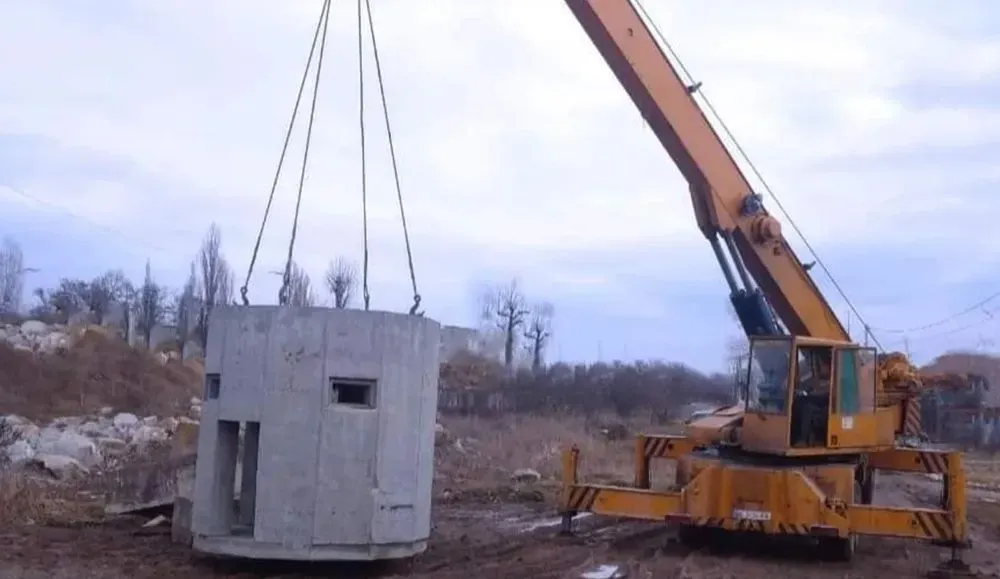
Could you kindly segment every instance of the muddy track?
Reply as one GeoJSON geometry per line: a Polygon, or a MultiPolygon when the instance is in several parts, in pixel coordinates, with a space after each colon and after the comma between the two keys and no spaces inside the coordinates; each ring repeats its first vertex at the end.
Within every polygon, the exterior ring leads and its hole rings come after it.
{"type": "MultiPolygon", "coordinates": [[[[578,578],[582,572],[606,564],[629,570],[629,577],[683,577],[699,579],[730,577],[772,579],[776,576],[825,578],[920,577],[944,555],[941,549],[911,542],[872,538],[862,539],[853,564],[820,563],[808,548],[794,543],[757,543],[752,537],[694,552],[678,546],[675,532],[663,525],[595,517],[579,519],[574,537],[559,537],[557,517],[543,505],[507,504],[453,504],[435,506],[434,528],[428,552],[405,564],[357,565],[313,565],[207,560],[194,556],[189,549],[170,543],[168,528],[144,530],[139,519],[119,519],[106,524],[69,527],[34,526],[0,529],[0,577],[14,579],[122,579],[160,578],[213,579],[221,577],[250,579],[267,578],[301,579],[306,577],[464,579],[578,578]]],[[[999,546],[996,520],[972,520],[980,540],[968,558],[991,576],[999,546]]]]}

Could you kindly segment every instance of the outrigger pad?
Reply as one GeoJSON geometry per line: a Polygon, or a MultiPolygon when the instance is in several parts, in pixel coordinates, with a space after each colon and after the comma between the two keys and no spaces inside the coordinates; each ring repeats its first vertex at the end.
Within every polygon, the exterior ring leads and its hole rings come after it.
{"type": "Polygon", "coordinates": [[[957,579],[979,577],[982,575],[974,570],[962,560],[953,558],[947,561],[943,562],[936,568],[928,573],[928,577],[935,579],[957,579]]]}

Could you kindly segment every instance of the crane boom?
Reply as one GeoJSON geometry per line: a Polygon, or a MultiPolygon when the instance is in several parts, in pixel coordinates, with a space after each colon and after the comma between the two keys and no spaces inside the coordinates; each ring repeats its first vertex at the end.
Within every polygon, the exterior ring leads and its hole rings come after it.
{"type": "Polygon", "coordinates": [[[694,98],[695,88],[686,84],[630,0],[565,0],[568,6],[688,182],[699,228],[711,243],[730,288],[730,298],[747,335],[774,335],[788,332],[794,335],[845,341],[850,341],[849,334],[782,234],[780,224],[765,211],[759,194],[754,193],[747,179],[694,98]]]}

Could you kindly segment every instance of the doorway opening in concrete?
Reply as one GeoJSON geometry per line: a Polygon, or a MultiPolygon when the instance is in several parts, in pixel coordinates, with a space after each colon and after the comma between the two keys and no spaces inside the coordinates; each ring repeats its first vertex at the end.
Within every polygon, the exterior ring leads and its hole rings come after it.
{"type": "Polygon", "coordinates": [[[366,408],[376,408],[376,380],[372,379],[344,378],[335,377],[330,379],[331,403],[366,408]]]}
{"type": "Polygon", "coordinates": [[[231,531],[233,535],[253,535],[257,493],[259,457],[260,453],[260,422],[252,421],[246,421],[239,424],[241,442],[237,457],[238,464],[236,469],[240,477],[240,490],[238,499],[234,506],[236,516],[231,531]]]}

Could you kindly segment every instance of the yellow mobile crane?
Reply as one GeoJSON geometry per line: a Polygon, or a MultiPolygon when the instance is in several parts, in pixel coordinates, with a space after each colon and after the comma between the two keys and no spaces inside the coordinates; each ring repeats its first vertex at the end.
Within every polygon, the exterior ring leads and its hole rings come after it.
{"type": "Polygon", "coordinates": [[[958,573],[967,569],[960,556],[968,545],[965,484],[961,453],[905,446],[901,441],[921,434],[918,395],[924,383],[903,354],[882,354],[854,342],[783,235],[779,222],[770,215],[696,101],[697,85],[687,85],[643,18],[642,8],[629,0],[564,0],[688,182],[699,228],[710,242],[730,290],[730,299],[750,342],[749,364],[740,403],[688,422],[685,436],[639,435],[635,445],[636,473],[633,487],[586,484],[577,479],[579,452],[574,447],[563,455],[563,529],[570,532],[573,516],[581,512],[680,523],[682,540],[692,541],[711,529],[815,537],[834,557],[851,559],[859,535],[890,536],[928,540],[952,549],[944,568],[958,573]],[[940,508],[905,508],[873,505],[876,469],[939,474],[944,482],[940,508]],[[677,460],[675,480],[668,490],[651,489],[649,462],[656,459],[677,460]]]}

